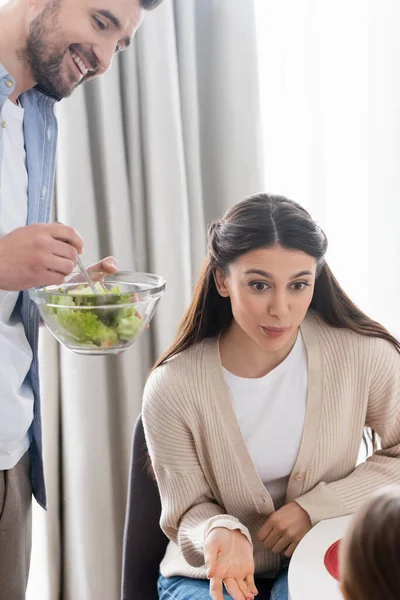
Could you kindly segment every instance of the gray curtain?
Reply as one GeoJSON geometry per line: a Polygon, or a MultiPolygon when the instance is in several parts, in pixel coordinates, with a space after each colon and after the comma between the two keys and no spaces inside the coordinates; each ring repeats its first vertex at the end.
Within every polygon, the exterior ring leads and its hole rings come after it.
{"type": "Polygon", "coordinates": [[[143,385],[153,359],[170,345],[179,321],[191,297],[192,286],[204,256],[206,224],[238,200],[262,188],[261,136],[254,9],[252,0],[166,0],[157,10],[148,14],[133,48],[120,57],[106,76],[81,89],[59,106],[60,134],[56,211],[58,220],[75,226],[85,239],[84,261],[87,265],[109,254],[116,255],[121,268],[151,271],[166,277],[168,288],[149,331],[124,355],[110,358],[77,356],[59,347],[48,334],[42,340],[43,399],[48,421],[44,439],[48,477],[50,512],[34,529],[38,549],[41,535],[47,534],[44,546],[50,564],[46,587],[36,597],[31,587],[29,600],[118,600],[120,591],[121,553],[132,426],[140,410],[143,385]]]}

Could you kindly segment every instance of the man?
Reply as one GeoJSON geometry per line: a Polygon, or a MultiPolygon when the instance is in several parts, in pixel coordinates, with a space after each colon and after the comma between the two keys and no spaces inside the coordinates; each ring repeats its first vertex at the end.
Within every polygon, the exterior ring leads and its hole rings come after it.
{"type": "MultiPolygon", "coordinates": [[[[37,349],[39,317],[25,290],[33,286],[59,284],[74,268],[78,255],[82,250],[82,240],[76,231],[64,224],[48,224],[54,180],[57,125],[54,113],[55,102],[70,95],[77,86],[107,71],[115,54],[127,48],[143,19],[145,11],[156,7],[163,0],[10,0],[5,4],[0,0],[0,430],[0,598],[6,600],[24,600],[28,576],[31,545],[31,502],[32,490],[38,502],[45,507],[46,499],[43,472],[37,349]]],[[[114,259],[110,257],[95,266],[111,273],[116,267],[114,259]]]]}

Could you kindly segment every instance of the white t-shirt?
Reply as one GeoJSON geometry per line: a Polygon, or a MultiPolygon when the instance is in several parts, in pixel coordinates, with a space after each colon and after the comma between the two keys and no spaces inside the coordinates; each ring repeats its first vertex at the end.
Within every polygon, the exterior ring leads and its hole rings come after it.
{"type": "Polygon", "coordinates": [[[304,424],[306,408],[308,375],[306,349],[300,332],[296,343],[284,361],[264,377],[251,379],[239,377],[223,369],[225,380],[229,390],[233,407],[251,458],[260,477],[271,496],[276,509],[281,507],[285,502],[288,480],[294,467],[298,455],[304,424]]]}
{"type": "MultiPolygon", "coordinates": [[[[0,290],[0,470],[10,469],[14,467],[29,447],[28,431],[33,419],[33,394],[31,389],[23,383],[32,363],[32,351],[25,334],[23,325],[19,317],[13,314],[19,293],[0,290]]],[[[3,139],[3,153],[1,169],[0,208],[0,238],[17,227],[26,225],[27,217],[27,198],[28,180],[23,129],[24,110],[7,99],[0,115],[1,128],[3,139]]]]}

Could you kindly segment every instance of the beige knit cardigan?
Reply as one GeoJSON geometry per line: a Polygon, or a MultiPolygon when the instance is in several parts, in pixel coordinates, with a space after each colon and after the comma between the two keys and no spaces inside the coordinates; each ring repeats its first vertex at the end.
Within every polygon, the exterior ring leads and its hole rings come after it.
{"type": "MultiPolygon", "coordinates": [[[[147,442],[162,501],[161,527],[171,540],[161,566],[163,576],[181,575],[205,579],[203,543],[210,530],[219,526],[241,530],[253,544],[256,574],[272,578],[284,564],[286,559],[267,550],[256,539],[256,533],[274,510],[273,501],[258,475],[250,457],[236,418],[222,372],[218,340],[209,338],[183,352],[155,370],[148,380],[144,394],[143,419],[147,442]]],[[[306,414],[301,444],[296,463],[288,483],[286,502],[295,500],[309,513],[313,525],[323,519],[352,513],[366,496],[380,486],[400,482],[400,356],[389,342],[329,326],[309,312],[301,327],[308,358],[308,389],[306,414]],[[363,430],[366,425],[373,427],[381,437],[382,449],[356,467],[363,430]]]]}

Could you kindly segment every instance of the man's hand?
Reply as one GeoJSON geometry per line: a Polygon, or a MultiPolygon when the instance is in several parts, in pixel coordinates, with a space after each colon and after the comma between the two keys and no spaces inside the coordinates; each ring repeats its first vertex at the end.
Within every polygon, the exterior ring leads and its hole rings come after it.
{"type": "Polygon", "coordinates": [[[204,549],[205,561],[208,571],[207,575],[210,580],[210,595],[213,600],[223,600],[223,584],[233,600],[253,600],[257,592],[254,580],[254,561],[252,548],[247,538],[238,530],[232,531],[226,528],[220,527],[212,530],[207,537],[204,549]]]}
{"type": "MultiPolygon", "coordinates": [[[[118,269],[118,263],[115,257],[109,256],[100,261],[87,267],[87,270],[90,274],[93,282],[100,282],[102,285],[104,281],[104,274],[111,274],[115,273],[118,269]]],[[[81,283],[85,284],[87,283],[85,278],[81,272],[77,271],[68,281],[74,283],[81,283]]]]}
{"type": "Polygon", "coordinates": [[[88,267],[88,271],[95,271],[107,273],[112,274],[116,272],[118,268],[118,264],[116,258],[112,256],[108,256],[97,263],[88,267]]]}
{"type": "Polygon", "coordinates": [[[0,290],[19,291],[42,285],[58,285],[62,283],[65,277],[73,271],[77,260],[77,255],[82,252],[82,238],[73,228],[59,223],[52,224],[36,224],[22,227],[14,230],[0,239],[0,290]]]}
{"type": "MultiPolygon", "coordinates": [[[[112,255],[103,259],[99,262],[94,264],[89,267],[88,266],[88,270],[92,272],[107,273],[112,274],[116,272],[118,268],[118,264],[116,259],[112,255]]],[[[77,281],[81,280],[81,281],[87,283],[84,279],[81,274],[77,274],[77,281]]],[[[44,324],[42,320],[40,320],[40,325],[44,324]]],[[[147,328],[150,326],[148,324],[147,328]]]]}
{"type": "Polygon", "coordinates": [[[265,547],[275,553],[284,552],[285,557],[291,557],[296,547],[301,540],[312,527],[310,518],[307,512],[295,502],[291,502],[279,509],[271,515],[263,526],[258,532],[257,537],[260,541],[263,541],[265,547]]]}

